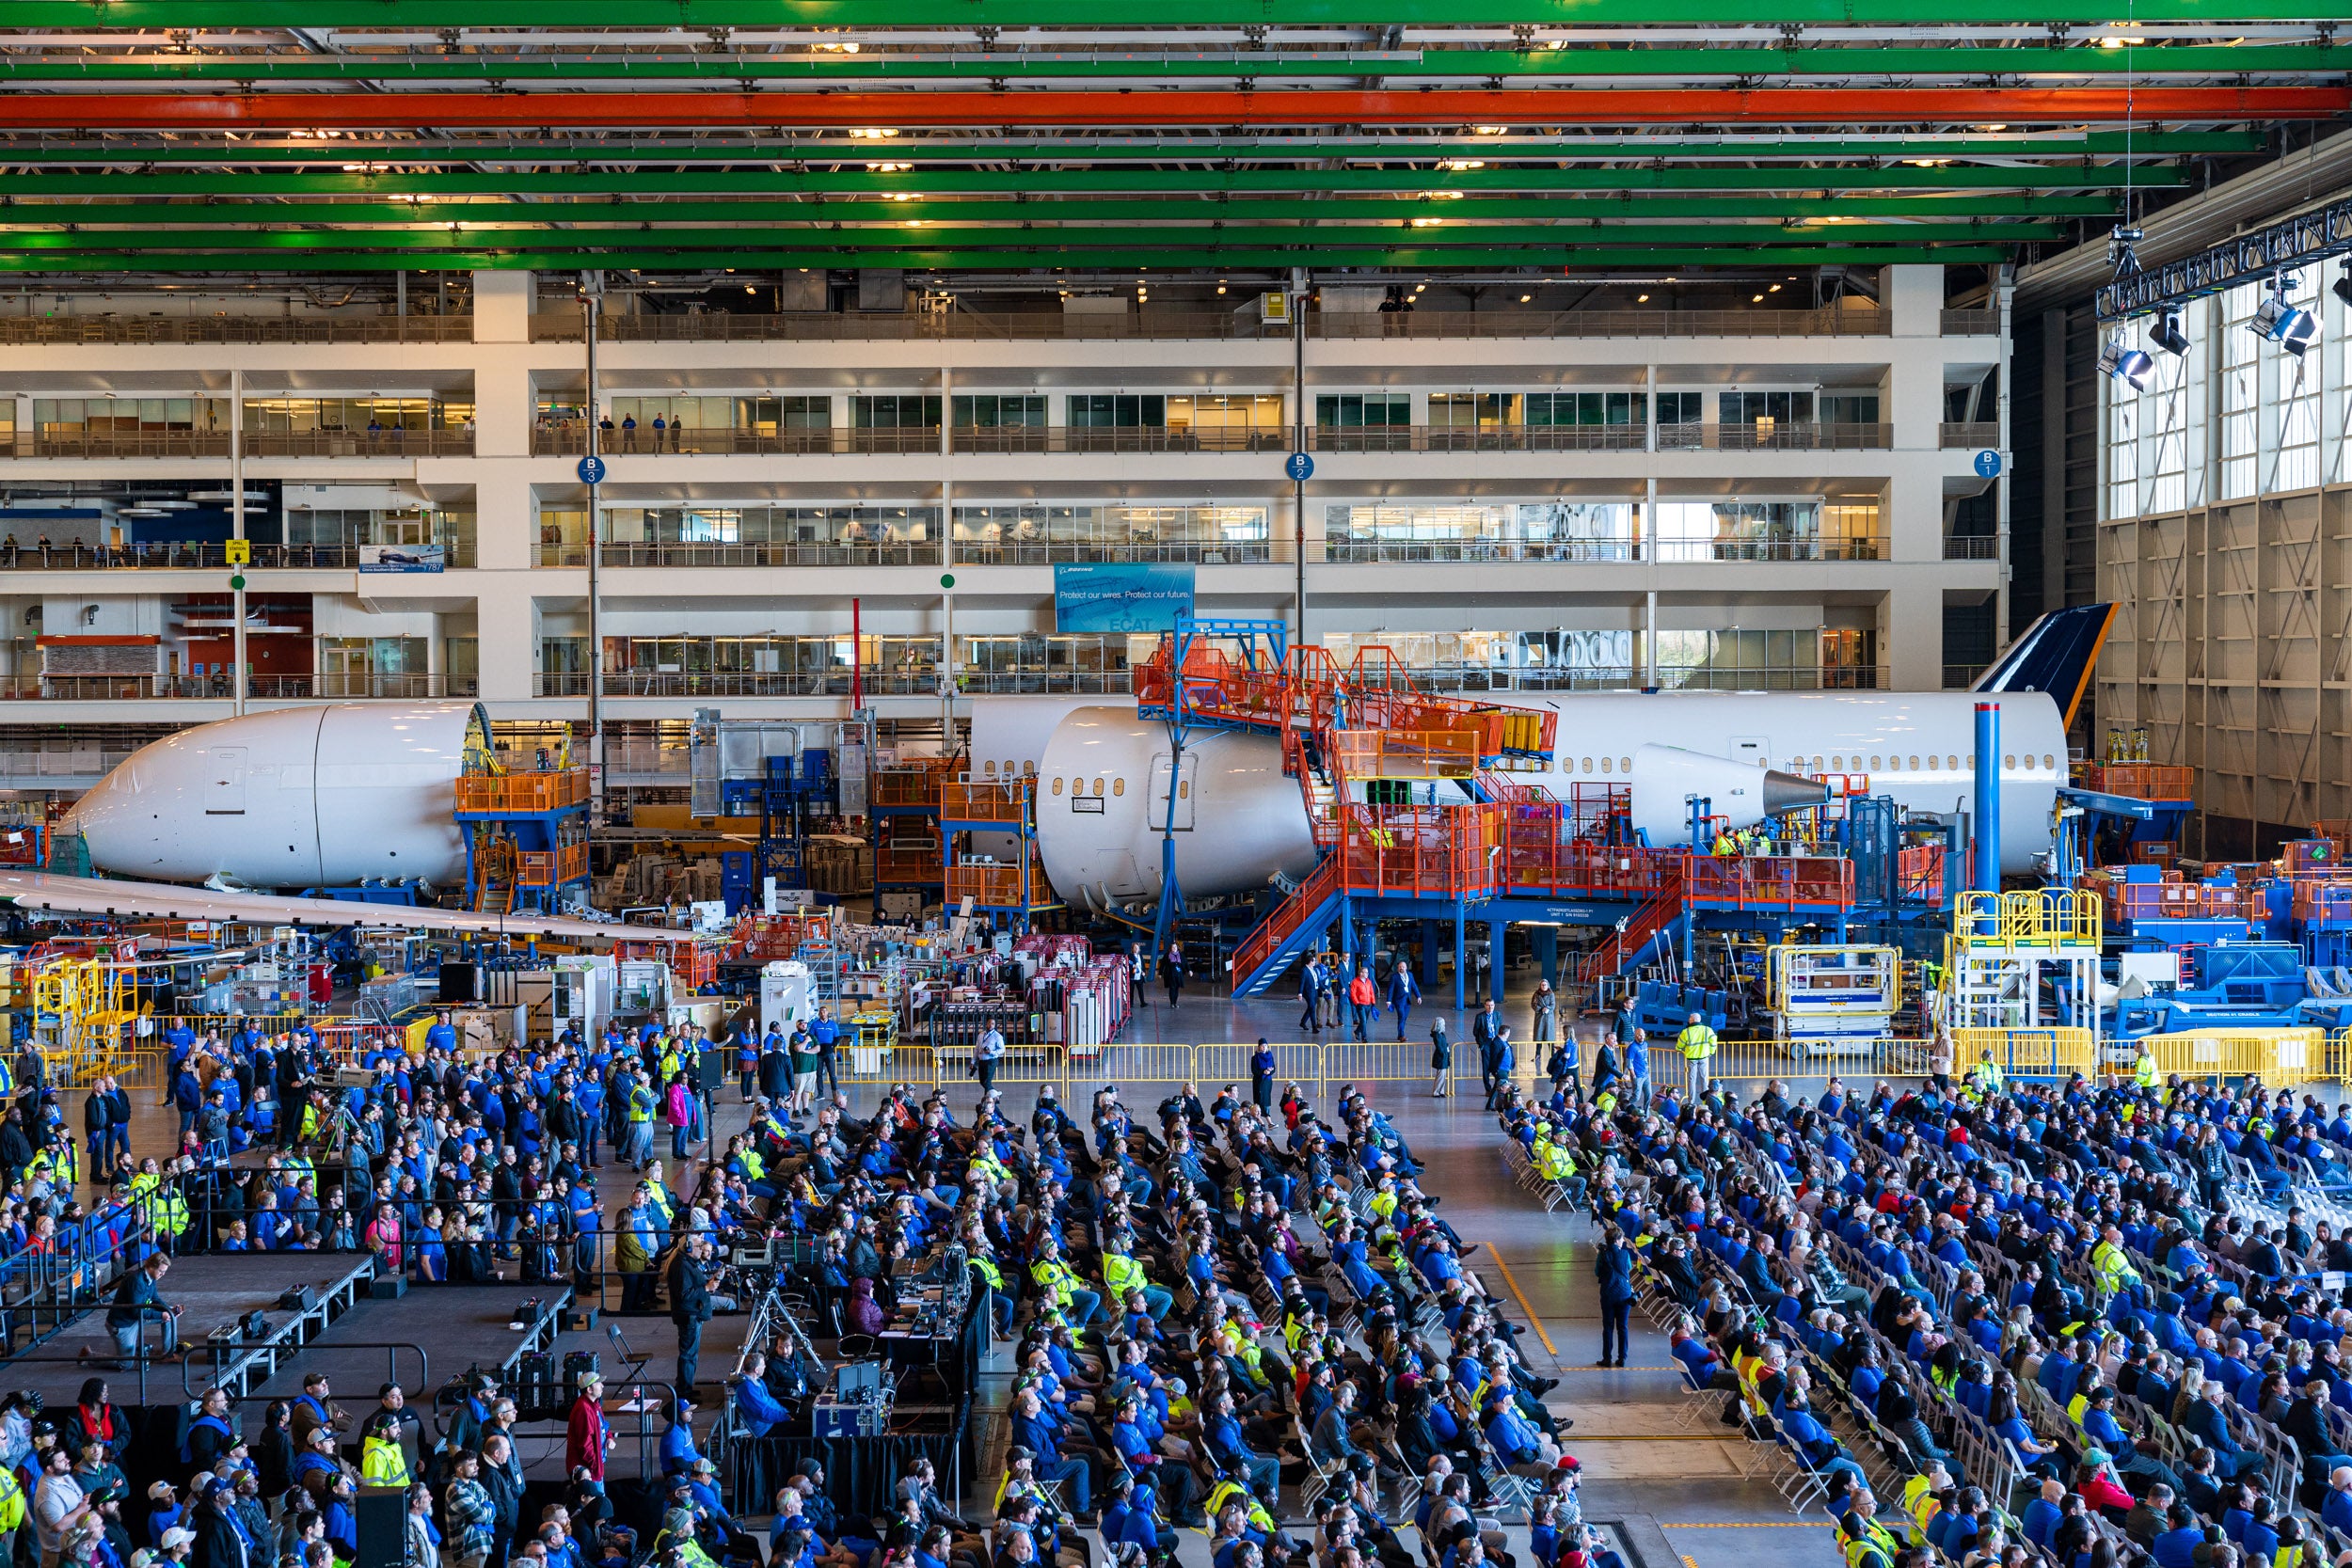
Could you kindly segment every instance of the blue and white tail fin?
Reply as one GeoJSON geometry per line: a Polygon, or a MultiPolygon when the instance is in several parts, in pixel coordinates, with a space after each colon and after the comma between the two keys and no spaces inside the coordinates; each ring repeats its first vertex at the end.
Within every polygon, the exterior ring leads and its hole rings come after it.
{"type": "Polygon", "coordinates": [[[2090,687],[2096,658],[2118,610],[2114,604],[2094,604],[2069,608],[2046,613],[2034,622],[1969,689],[1976,692],[2039,691],[2052,695],[2063,707],[2065,721],[2070,727],[2090,687]]]}

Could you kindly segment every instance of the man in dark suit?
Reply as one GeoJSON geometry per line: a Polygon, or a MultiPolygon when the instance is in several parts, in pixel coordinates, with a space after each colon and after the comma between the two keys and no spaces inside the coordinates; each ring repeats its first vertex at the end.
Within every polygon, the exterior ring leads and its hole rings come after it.
{"type": "Polygon", "coordinates": [[[1500,1076],[1502,1052],[1502,1020],[1491,996],[1472,1022],[1473,1041],[1479,1053],[1482,1076],[1482,1085],[1491,1105],[1500,1076]]]}
{"type": "Polygon", "coordinates": [[[707,1234],[691,1234],[680,1244],[671,1265],[668,1281],[674,1323],[677,1331],[677,1391],[681,1399],[691,1403],[696,1376],[702,1326],[713,1314],[714,1305],[707,1288],[707,1262],[712,1245],[707,1234]]]}

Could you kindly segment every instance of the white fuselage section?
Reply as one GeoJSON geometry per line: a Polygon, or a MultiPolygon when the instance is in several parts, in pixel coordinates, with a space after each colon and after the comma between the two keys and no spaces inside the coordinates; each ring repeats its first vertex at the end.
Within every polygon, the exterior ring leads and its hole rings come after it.
{"type": "MultiPolygon", "coordinates": [[[[1663,747],[1780,771],[1843,780],[1847,786],[1923,812],[1972,811],[1975,693],[1797,692],[1793,693],[1599,693],[1518,699],[1511,705],[1549,708],[1559,713],[1554,761],[1543,770],[1510,775],[1540,782],[1565,801],[1582,785],[1640,787],[1653,770],[1631,766],[1644,747],[1663,747]]],[[[975,775],[1037,772],[1041,851],[1049,877],[1063,897],[1128,902],[1158,896],[1170,746],[1166,724],[1142,720],[1117,699],[983,698],[975,701],[971,757],[975,775]]],[[[1174,834],[1179,884],[1188,897],[1247,891],[1311,870],[1315,858],[1298,781],[1281,773],[1279,744],[1269,736],[1199,730],[1187,745],[1174,834]]],[[[2052,803],[2068,768],[2062,716],[2052,697],[2032,693],[1999,693],[2002,867],[2022,874],[2049,847],[2052,803]]],[[[1659,843],[1676,839],[1689,810],[1677,784],[1673,800],[1633,800],[1633,816],[1659,843]]],[[[1728,791],[1714,809],[1739,816],[1728,791]]]]}
{"type": "Polygon", "coordinates": [[[84,836],[94,867],[119,876],[191,883],[215,877],[257,888],[348,886],[374,877],[457,884],[465,872],[462,838],[453,818],[454,782],[462,768],[470,703],[409,705],[344,705],[277,710],[199,725],[141,747],[80,800],[62,826],[84,836]]]}

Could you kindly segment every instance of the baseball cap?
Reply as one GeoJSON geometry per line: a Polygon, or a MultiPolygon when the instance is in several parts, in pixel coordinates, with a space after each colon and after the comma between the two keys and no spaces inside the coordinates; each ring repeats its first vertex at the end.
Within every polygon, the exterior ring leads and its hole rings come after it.
{"type": "Polygon", "coordinates": [[[184,1528],[175,1527],[165,1530],[160,1539],[160,1546],[167,1552],[180,1547],[194,1545],[195,1534],[184,1528]]]}

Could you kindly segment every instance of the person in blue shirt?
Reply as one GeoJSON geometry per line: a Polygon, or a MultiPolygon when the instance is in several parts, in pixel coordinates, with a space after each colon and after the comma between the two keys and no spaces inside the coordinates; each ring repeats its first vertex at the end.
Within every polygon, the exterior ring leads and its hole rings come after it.
{"type": "Polygon", "coordinates": [[[2168,1528],[2155,1537],[2151,1547],[2157,1568],[2194,1568],[2196,1549],[2204,1544],[2204,1531],[2197,1526],[2195,1513],[2185,1502],[2175,1502],[2167,1516],[2168,1528]]]}
{"type": "Polygon", "coordinates": [[[1041,1402],[1033,1390],[1024,1389],[1016,1396],[1011,1421],[1012,1452],[1008,1455],[1009,1465],[1016,1453],[1034,1462],[1036,1476],[1042,1481],[1066,1485],[1071,1508],[1078,1514],[1090,1513],[1090,1474],[1084,1459],[1062,1457],[1054,1422],[1043,1415],[1041,1402]]]}
{"type": "Polygon", "coordinates": [[[2352,1534],[2352,1465],[2336,1466],[2330,1473],[2328,1491],[2321,1511],[2322,1522],[2339,1534],[2352,1534]]]}
{"type": "Polygon", "coordinates": [[[747,1357],[741,1373],[731,1382],[734,1405],[739,1424],[746,1436],[763,1437],[776,1425],[789,1418],[790,1413],[766,1385],[766,1357],[755,1353],[747,1357]]]}
{"type": "Polygon", "coordinates": [[[2021,1528],[2026,1539],[2041,1551],[2049,1552],[2052,1539],[2065,1514],[2064,1504],[2068,1490],[2058,1481],[2048,1479],[2042,1481],[2037,1496],[2026,1507],[2021,1517],[2021,1528]]]}

